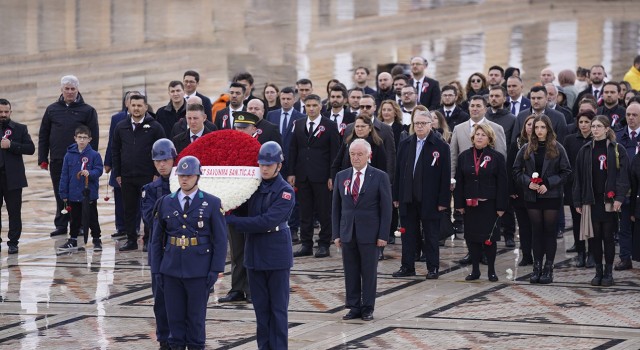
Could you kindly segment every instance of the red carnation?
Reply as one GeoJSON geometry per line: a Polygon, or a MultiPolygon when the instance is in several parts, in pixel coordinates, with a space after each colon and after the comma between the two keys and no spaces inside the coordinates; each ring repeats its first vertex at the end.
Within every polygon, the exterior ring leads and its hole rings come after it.
{"type": "Polygon", "coordinates": [[[401,234],[404,234],[406,231],[407,230],[403,227],[400,227],[399,230],[401,234]]]}
{"type": "Polygon", "coordinates": [[[484,244],[488,246],[490,246],[494,243],[489,239],[488,239],[486,240],[485,240],[484,244]]]}
{"type": "Polygon", "coordinates": [[[612,199],[615,197],[615,193],[614,191],[610,191],[608,192],[607,193],[607,198],[612,199]]]}
{"type": "Polygon", "coordinates": [[[209,133],[199,138],[184,149],[179,155],[177,161],[181,158],[187,156],[194,156],[199,159],[201,166],[247,166],[258,167],[257,158],[261,144],[254,138],[244,133],[234,130],[227,129],[209,133]]]}

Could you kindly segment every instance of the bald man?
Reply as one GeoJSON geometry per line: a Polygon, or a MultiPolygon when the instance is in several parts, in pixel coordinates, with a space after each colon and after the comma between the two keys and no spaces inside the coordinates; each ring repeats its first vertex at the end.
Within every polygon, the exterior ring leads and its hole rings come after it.
{"type": "MultiPolygon", "coordinates": [[[[172,139],[188,130],[188,126],[187,123],[186,118],[182,118],[174,124],[170,137],[172,139]]],[[[199,96],[195,95],[187,99],[187,110],[189,105],[196,104],[202,105],[202,100],[199,96]]],[[[209,132],[216,131],[217,129],[214,123],[205,118],[204,125],[205,129],[209,132]]]]}
{"type": "Polygon", "coordinates": [[[552,70],[550,68],[546,68],[540,71],[540,79],[541,85],[544,85],[549,84],[554,82],[556,77],[552,70]]]}
{"type": "Polygon", "coordinates": [[[383,101],[387,100],[391,100],[395,101],[395,92],[393,88],[393,79],[391,74],[387,72],[383,72],[378,75],[377,81],[378,85],[378,92],[376,96],[376,105],[379,107],[383,101]]]}
{"type": "Polygon", "coordinates": [[[282,148],[282,139],[279,130],[278,126],[264,119],[264,115],[265,111],[264,104],[261,99],[251,99],[247,104],[247,112],[253,113],[260,119],[256,125],[256,137],[261,145],[269,141],[274,141],[278,143],[282,148]]]}

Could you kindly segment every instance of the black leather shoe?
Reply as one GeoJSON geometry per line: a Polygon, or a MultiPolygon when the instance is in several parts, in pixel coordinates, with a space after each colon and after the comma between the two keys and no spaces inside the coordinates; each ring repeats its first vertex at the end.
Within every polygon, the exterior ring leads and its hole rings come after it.
{"type": "Polygon", "coordinates": [[[119,239],[126,238],[126,232],[120,230],[110,236],[112,237],[110,238],[115,239],[119,239]]]}
{"type": "MultiPolygon", "coordinates": [[[[624,259],[620,260],[620,262],[616,264],[614,268],[616,271],[620,271],[625,270],[632,269],[632,262],[630,258],[626,258],[628,259],[624,259]]],[[[11,255],[11,246],[9,252],[11,255]]]]}
{"type": "Polygon", "coordinates": [[[393,277],[405,277],[414,276],[416,275],[415,270],[410,270],[404,267],[401,267],[400,269],[392,274],[393,277]]]}
{"type": "Polygon", "coordinates": [[[218,302],[222,303],[227,302],[235,302],[242,301],[246,300],[245,295],[241,292],[234,291],[230,291],[226,296],[218,299],[218,302]]]}
{"type": "Polygon", "coordinates": [[[19,251],[18,246],[13,245],[9,245],[11,246],[8,246],[8,254],[17,254],[19,251]]]}
{"type": "Polygon", "coordinates": [[[426,255],[424,254],[422,254],[418,260],[420,262],[426,262],[426,255]]]}
{"type": "Polygon", "coordinates": [[[138,249],[138,245],[137,242],[133,241],[127,241],[124,245],[119,248],[119,251],[133,251],[138,249]]]}
{"type": "Polygon", "coordinates": [[[507,238],[505,242],[505,246],[509,248],[514,248],[515,246],[515,242],[513,238],[507,238]]]}
{"type": "Polygon", "coordinates": [[[50,233],[50,237],[58,236],[62,235],[66,235],[67,233],[67,229],[65,228],[56,228],[56,230],[50,233]]]}
{"type": "Polygon", "coordinates": [[[171,350],[171,348],[169,344],[167,343],[169,342],[164,341],[163,342],[159,342],[159,346],[160,344],[159,350],[171,350]]]}
{"type": "Polygon", "coordinates": [[[313,255],[313,252],[311,248],[303,247],[300,248],[300,249],[295,252],[294,253],[294,257],[300,257],[309,256],[313,255]]]}
{"type": "Polygon", "coordinates": [[[321,246],[316,251],[314,256],[317,258],[329,257],[330,255],[329,249],[330,248],[321,246]]]}
{"type": "Polygon", "coordinates": [[[370,311],[366,311],[362,313],[362,317],[360,318],[364,321],[372,321],[374,319],[373,314],[374,313],[370,311]]]}
{"type": "Polygon", "coordinates": [[[465,280],[468,281],[478,280],[480,278],[481,274],[479,272],[477,273],[472,273],[465,277],[465,280]]]}
{"type": "Polygon", "coordinates": [[[498,280],[498,278],[496,274],[494,273],[490,273],[488,277],[489,281],[493,282],[497,282],[498,280]]]}
{"type": "Polygon", "coordinates": [[[439,275],[437,271],[429,271],[426,276],[426,278],[427,280],[438,279],[439,275]]]}
{"type": "Polygon", "coordinates": [[[566,250],[567,253],[573,253],[577,252],[577,248],[575,244],[574,243],[571,247],[566,250]]]}
{"type": "Polygon", "coordinates": [[[471,258],[469,253],[466,253],[468,254],[457,262],[462,265],[466,265],[471,263],[471,258]]]}
{"type": "Polygon", "coordinates": [[[559,230],[558,230],[556,238],[559,239],[563,239],[563,231],[559,230]]]}
{"type": "Polygon", "coordinates": [[[361,316],[360,312],[354,311],[355,310],[351,310],[341,318],[344,320],[350,320],[358,318],[362,317],[361,316]]]}

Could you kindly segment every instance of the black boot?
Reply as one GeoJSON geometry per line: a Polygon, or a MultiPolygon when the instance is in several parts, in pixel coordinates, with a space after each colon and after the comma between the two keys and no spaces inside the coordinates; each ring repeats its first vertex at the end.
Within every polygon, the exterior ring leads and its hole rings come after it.
{"type": "Polygon", "coordinates": [[[533,264],[533,270],[530,277],[530,283],[532,284],[539,283],[539,281],[541,273],[542,265],[541,261],[534,261],[533,264]]]}
{"type": "Polygon", "coordinates": [[[542,271],[542,273],[539,279],[539,283],[542,284],[549,284],[553,282],[553,262],[546,262],[542,271]]]}
{"type": "Polygon", "coordinates": [[[585,268],[594,268],[592,267],[596,266],[594,258],[592,254],[590,253],[588,253],[588,257],[586,262],[585,264],[585,268]]]}
{"type": "Polygon", "coordinates": [[[586,257],[584,252],[578,252],[578,253],[575,259],[575,267],[576,267],[580,268],[585,267],[585,263],[586,257]]]}
{"type": "Polygon", "coordinates": [[[599,264],[595,265],[596,274],[595,276],[591,281],[591,285],[594,286],[600,286],[602,281],[603,275],[603,268],[602,264],[599,264]]]}
{"type": "Polygon", "coordinates": [[[523,255],[522,259],[519,263],[518,266],[527,266],[532,264],[533,263],[533,259],[531,255],[523,255]]]}
{"type": "Polygon", "coordinates": [[[612,264],[606,264],[604,268],[604,272],[603,276],[601,280],[601,286],[603,286],[608,287],[613,285],[614,283],[612,272],[613,267],[612,264]]]}

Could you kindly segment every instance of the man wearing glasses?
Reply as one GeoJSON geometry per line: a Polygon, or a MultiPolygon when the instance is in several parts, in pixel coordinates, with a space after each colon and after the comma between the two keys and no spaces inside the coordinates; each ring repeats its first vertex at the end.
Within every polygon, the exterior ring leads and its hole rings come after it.
{"type": "Polygon", "coordinates": [[[403,87],[401,91],[402,106],[403,120],[403,125],[407,126],[411,125],[411,114],[413,110],[416,106],[417,100],[417,94],[415,89],[412,85],[408,85],[403,87]]]}
{"type": "Polygon", "coordinates": [[[183,75],[183,81],[184,87],[185,97],[188,101],[191,97],[198,96],[202,101],[201,105],[203,105],[207,120],[212,121],[212,106],[210,98],[204,95],[200,94],[197,90],[199,85],[200,77],[199,73],[193,70],[187,70],[183,75]]]}
{"type": "Polygon", "coordinates": [[[417,111],[413,117],[412,124],[414,134],[400,142],[398,149],[398,162],[396,170],[396,179],[393,183],[392,197],[394,207],[399,209],[400,218],[407,231],[402,236],[402,260],[400,269],[393,273],[393,277],[402,277],[415,276],[415,269],[416,235],[422,235],[426,246],[426,263],[428,272],[425,279],[437,279],[439,267],[439,252],[438,233],[440,225],[441,212],[450,206],[450,190],[449,192],[451,155],[448,144],[432,132],[432,117],[430,111],[417,111]]]}
{"type": "Polygon", "coordinates": [[[427,77],[425,73],[428,66],[428,61],[422,57],[413,57],[410,62],[411,66],[412,79],[409,85],[413,86],[416,90],[418,103],[423,105],[431,110],[436,110],[440,104],[440,95],[441,93],[439,83],[437,80],[427,77]]]}

